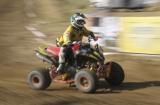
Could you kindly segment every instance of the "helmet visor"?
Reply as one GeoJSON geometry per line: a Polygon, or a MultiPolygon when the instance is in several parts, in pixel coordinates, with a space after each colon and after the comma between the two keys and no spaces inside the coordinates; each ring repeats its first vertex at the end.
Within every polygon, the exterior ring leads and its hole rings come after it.
{"type": "Polygon", "coordinates": [[[79,20],[77,20],[77,24],[82,26],[86,23],[85,20],[81,19],[79,20]]]}

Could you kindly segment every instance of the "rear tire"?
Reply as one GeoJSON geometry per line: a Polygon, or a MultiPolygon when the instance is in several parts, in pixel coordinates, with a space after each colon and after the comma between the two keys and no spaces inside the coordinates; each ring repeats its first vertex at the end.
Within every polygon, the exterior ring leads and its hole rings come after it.
{"type": "Polygon", "coordinates": [[[28,78],[27,78],[29,86],[33,89],[36,90],[43,90],[47,88],[47,86],[48,88],[51,83],[52,79],[51,79],[49,74],[49,70],[43,69],[38,69],[33,71],[32,71],[28,74],[28,78]]]}
{"type": "Polygon", "coordinates": [[[81,91],[85,93],[94,93],[96,90],[98,80],[96,74],[94,72],[90,72],[85,70],[81,70],[83,71],[80,71],[76,74],[75,79],[75,84],[77,88],[81,91]]]}
{"type": "Polygon", "coordinates": [[[119,64],[115,62],[110,62],[112,63],[111,66],[111,70],[110,74],[108,78],[105,78],[108,83],[112,86],[119,86],[123,81],[125,77],[125,76],[124,72],[122,68],[119,64]]]}

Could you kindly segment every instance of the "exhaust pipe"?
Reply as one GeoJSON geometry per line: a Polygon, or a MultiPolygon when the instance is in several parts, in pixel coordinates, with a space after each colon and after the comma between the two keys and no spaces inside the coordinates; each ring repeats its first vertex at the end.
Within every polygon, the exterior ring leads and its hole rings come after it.
{"type": "Polygon", "coordinates": [[[51,64],[53,64],[52,60],[51,60],[48,58],[37,52],[36,55],[36,56],[42,60],[47,62],[51,64]]]}

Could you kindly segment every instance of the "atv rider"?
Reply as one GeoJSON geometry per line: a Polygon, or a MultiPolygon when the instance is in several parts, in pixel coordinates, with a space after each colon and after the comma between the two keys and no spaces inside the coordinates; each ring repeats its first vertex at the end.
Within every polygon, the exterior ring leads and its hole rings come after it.
{"type": "Polygon", "coordinates": [[[93,32],[90,31],[85,28],[84,25],[86,22],[85,23],[86,16],[84,14],[80,13],[75,13],[75,15],[74,13],[72,17],[71,15],[71,24],[66,30],[63,34],[63,35],[58,38],[57,39],[57,45],[60,46],[59,61],[59,65],[57,69],[57,73],[62,73],[64,69],[66,61],[65,57],[67,53],[67,50],[68,52],[70,48],[71,49],[72,42],[77,41],[82,41],[83,36],[87,36],[85,37],[91,36],[96,42],[97,38],[97,37],[94,36],[93,32]]]}

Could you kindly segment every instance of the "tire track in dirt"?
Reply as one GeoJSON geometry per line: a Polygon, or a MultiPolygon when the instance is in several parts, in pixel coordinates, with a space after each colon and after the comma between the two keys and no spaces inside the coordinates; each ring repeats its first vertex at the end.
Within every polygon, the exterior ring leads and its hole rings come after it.
{"type": "MultiPolygon", "coordinates": [[[[120,56],[122,57],[108,57],[108,59],[112,59],[112,58],[117,61],[120,62],[125,69],[126,77],[124,84],[118,87],[111,87],[107,84],[105,84],[106,88],[99,89],[95,94],[85,94],[80,92],[74,87],[68,87],[68,85],[65,85],[56,83],[52,83],[52,84],[47,90],[43,91],[39,91],[31,90],[26,83],[26,78],[20,77],[17,74],[17,77],[8,78],[6,79],[4,78],[0,79],[5,81],[0,81],[1,86],[0,91],[4,92],[0,92],[1,96],[5,96],[0,98],[0,103],[3,103],[2,102],[6,105],[8,105],[12,103],[12,105],[21,105],[23,102],[23,105],[62,105],[67,104],[72,105],[79,105],[83,104],[88,105],[94,105],[98,104],[103,105],[113,105],[117,104],[122,105],[148,105],[153,104],[151,105],[156,105],[160,104],[159,100],[160,96],[160,91],[159,93],[160,87],[160,78],[158,74],[157,76],[159,77],[152,76],[154,77],[150,77],[150,76],[142,73],[146,70],[138,69],[140,65],[146,68],[147,72],[150,72],[154,70],[158,70],[157,72],[158,73],[160,72],[159,69],[158,71],[159,66],[140,64],[138,63],[136,64],[133,62],[128,60],[133,60],[129,57],[127,62],[121,60],[125,58],[126,57],[120,56]],[[141,78],[141,75],[136,75],[137,72],[138,73],[142,74],[143,78],[141,78]],[[147,67],[152,66],[153,66],[152,70],[147,67]],[[12,101],[15,100],[20,100],[18,101],[14,102],[12,101]],[[3,97],[9,97],[7,99],[5,98],[3,97]],[[10,100],[9,102],[5,100],[10,100]],[[137,67],[136,71],[134,68],[136,68],[137,67]],[[130,74],[130,76],[126,75],[130,74]],[[30,101],[33,100],[35,101],[30,101]]],[[[23,68],[29,69],[24,64],[23,68]]],[[[15,72],[19,72],[16,69],[15,72]]],[[[27,69],[25,73],[23,74],[27,73],[27,69]]],[[[104,85],[104,83],[101,84],[104,85]]]]}

